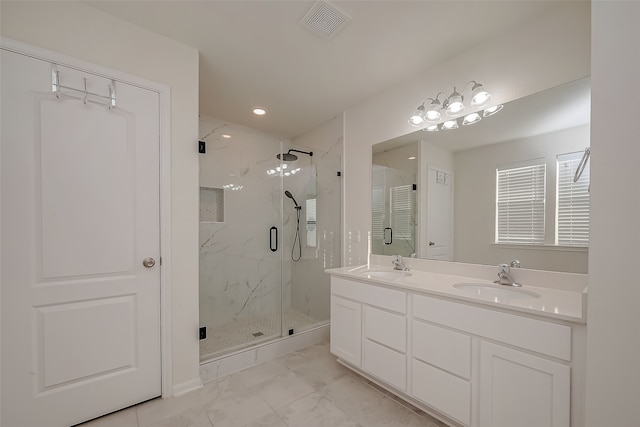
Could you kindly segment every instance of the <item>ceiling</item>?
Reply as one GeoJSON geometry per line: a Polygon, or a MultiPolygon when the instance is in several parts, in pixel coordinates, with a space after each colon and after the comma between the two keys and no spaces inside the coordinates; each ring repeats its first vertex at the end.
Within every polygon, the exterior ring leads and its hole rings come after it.
{"type": "Polygon", "coordinates": [[[300,25],[302,19],[317,1],[301,0],[165,1],[115,1],[90,1],[86,4],[197,49],[200,53],[200,114],[248,126],[287,138],[292,138],[308,131],[373,96],[422,73],[437,64],[510,31],[526,22],[552,12],[563,1],[488,1],[484,0],[462,1],[362,1],[329,1],[330,5],[352,18],[346,27],[329,40],[322,38],[300,25]],[[267,115],[260,117],[252,115],[255,106],[266,108],[267,115]]]}

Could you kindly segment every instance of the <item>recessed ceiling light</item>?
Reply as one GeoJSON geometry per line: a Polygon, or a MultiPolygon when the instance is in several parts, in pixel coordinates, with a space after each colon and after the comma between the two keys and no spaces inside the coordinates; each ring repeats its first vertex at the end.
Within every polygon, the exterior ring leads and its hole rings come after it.
{"type": "Polygon", "coordinates": [[[222,137],[226,139],[230,139],[231,137],[231,135],[227,134],[222,134],[222,137]]]}
{"type": "Polygon", "coordinates": [[[415,160],[416,158],[416,156],[411,156],[407,158],[410,160],[415,160]]]}
{"type": "Polygon", "coordinates": [[[254,114],[260,116],[264,115],[266,114],[266,110],[262,108],[254,108],[253,111],[254,114]]]}

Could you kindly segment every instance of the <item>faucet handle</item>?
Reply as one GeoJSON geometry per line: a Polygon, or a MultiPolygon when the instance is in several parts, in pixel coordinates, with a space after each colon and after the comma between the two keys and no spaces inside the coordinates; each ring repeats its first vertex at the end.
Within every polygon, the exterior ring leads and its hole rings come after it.
{"type": "Polygon", "coordinates": [[[499,272],[498,274],[507,273],[511,272],[510,271],[510,267],[509,264],[498,264],[499,272]]]}

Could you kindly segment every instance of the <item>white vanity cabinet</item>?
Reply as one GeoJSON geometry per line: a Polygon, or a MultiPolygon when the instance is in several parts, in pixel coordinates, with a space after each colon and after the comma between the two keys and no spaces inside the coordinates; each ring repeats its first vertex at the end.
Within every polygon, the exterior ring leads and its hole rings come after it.
{"type": "Polygon", "coordinates": [[[570,427],[570,388],[571,326],[564,325],[427,296],[414,294],[412,298],[414,323],[413,334],[413,395],[417,398],[465,425],[484,427],[570,427]],[[470,412],[474,402],[478,409],[478,416],[473,421],[470,412]],[[433,350],[424,340],[429,341],[440,350],[433,350]],[[472,384],[477,384],[475,396],[471,394],[472,384]],[[442,389],[435,391],[428,381],[442,389]]]}
{"type": "Polygon", "coordinates": [[[357,367],[401,391],[406,391],[407,371],[407,292],[334,277],[332,281],[331,305],[332,309],[331,336],[331,352],[353,366],[357,367]],[[334,321],[334,311],[337,316],[334,321]]]}
{"type": "MultiPolygon", "coordinates": [[[[388,287],[332,275],[331,352],[361,374],[371,378],[401,397],[454,426],[485,427],[568,427],[572,425],[571,414],[572,400],[571,396],[572,366],[572,324],[560,321],[551,321],[535,316],[487,307],[469,302],[429,295],[408,289],[388,287]]],[[[581,420],[575,419],[572,424],[577,427],[581,420]]]]}

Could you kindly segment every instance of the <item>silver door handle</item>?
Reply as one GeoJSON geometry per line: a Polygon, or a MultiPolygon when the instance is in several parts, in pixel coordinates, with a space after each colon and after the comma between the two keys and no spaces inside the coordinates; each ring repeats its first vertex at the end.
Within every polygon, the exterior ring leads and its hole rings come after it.
{"type": "Polygon", "coordinates": [[[428,242],[429,246],[434,246],[435,244],[435,242],[431,241],[428,242]]]}
{"type": "Polygon", "coordinates": [[[155,259],[148,257],[150,258],[145,258],[142,263],[145,268],[152,268],[155,264],[156,263],[155,259]]]}

